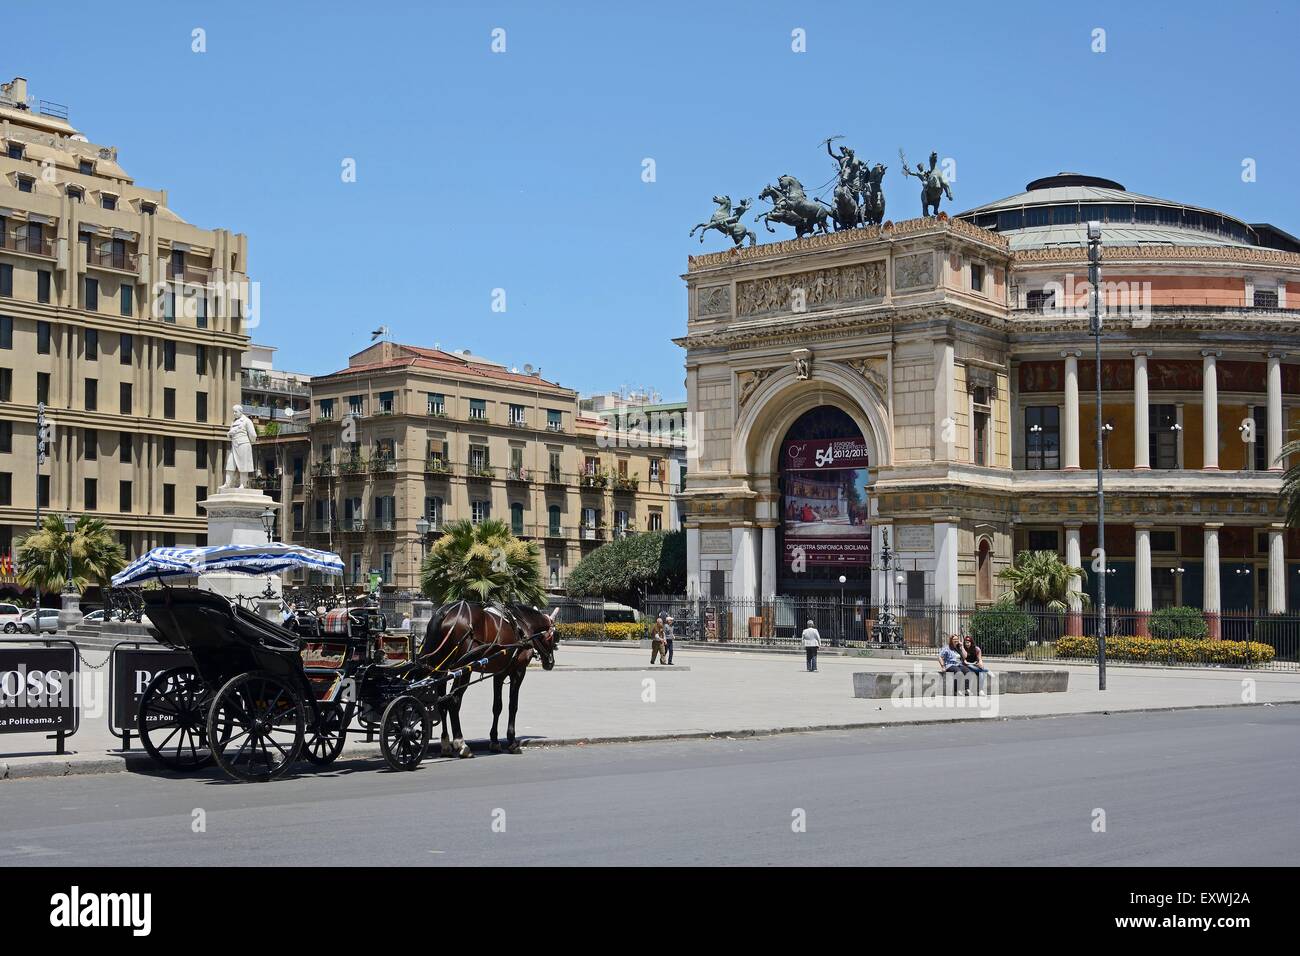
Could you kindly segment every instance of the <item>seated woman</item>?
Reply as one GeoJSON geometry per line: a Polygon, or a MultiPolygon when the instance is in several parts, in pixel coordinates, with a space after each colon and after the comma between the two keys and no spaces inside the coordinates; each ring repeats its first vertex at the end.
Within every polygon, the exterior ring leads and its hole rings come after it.
{"type": "Polygon", "coordinates": [[[970,673],[959,638],[955,635],[951,635],[948,640],[947,645],[940,650],[939,657],[941,671],[952,673],[970,673]]]}
{"type": "Polygon", "coordinates": [[[964,639],[962,650],[967,666],[973,671],[977,673],[983,673],[987,671],[983,663],[981,650],[975,642],[973,637],[967,635],[964,639]]]}

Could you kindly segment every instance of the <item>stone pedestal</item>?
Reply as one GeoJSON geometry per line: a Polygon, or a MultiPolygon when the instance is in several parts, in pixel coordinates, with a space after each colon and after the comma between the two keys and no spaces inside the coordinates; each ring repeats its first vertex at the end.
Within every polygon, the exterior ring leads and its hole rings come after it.
{"type": "MultiPolygon", "coordinates": [[[[198,505],[207,511],[208,545],[215,546],[231,544],[255,546],[265,544],[267,539],[261,516],[267,508],[279,511],[277,503],[262,491],[256,489],[221,488],[198,505]]],[[[260,595],[267,587],[268,577],[229,573],[216,572],[200,575],[197,585],[231,599],[239,594],[250,598],[260,595]]],[[[279,575],[270,575],[269,580],[277,607],[282,589],[282,582],[279,575]]]]}
{"type": "Polygon", "coordinates": [[[412,602],[411,629],[416,645],[420,643],[424,636],[428,625],[433,616],[434,606],[431,601],[421,599],[412,602]]]}
{"type": "Polygon", "coordinates": [[[80,607],[81,593],[64,591],[61,596],[62,604],[58,618],[58,626],[61,631],[66,631],[80,622],[83,616],[80,607]]]}

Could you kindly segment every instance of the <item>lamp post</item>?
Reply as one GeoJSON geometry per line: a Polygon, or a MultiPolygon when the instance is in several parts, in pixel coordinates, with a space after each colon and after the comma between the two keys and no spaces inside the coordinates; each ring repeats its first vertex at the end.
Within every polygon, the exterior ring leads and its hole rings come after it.
{"type": "MultiPolygon", "coordinates": [[[[79,622],[80,618],[79,602],[80,596],[74,583],[73,556],[74,537],[77,525],[77,518],[70,514],[64,514],[63,523],[66,534],[65,584],[61,596],[61,607],[59,615],[59,626],[66,630],[79,622]]],[[[39,619],[37,628],[39,633],[39,619]]]]}
{"type": "Polygon", "coordinates": [[[902,643],[902,637],[892,605],[896,603],[897,593],[895,588],[894,601],[890,600],[889,588],[894,554],[890,547],[888,529],[882,527],[881,534],[880,570],[884,571],[884,580],[886,593],[881,595],[883,605],[877,622],[873,628],[872,638],[874,642],[893,644],[902,643]]]}
{"type": "MultiPolygon", "coordinates": [[[[266,533],[268,544],[273,543],[276,520],[276,512],[268,506],[261,514],[260,518],[266,533]]],[[[263,598],[269,600],[275,598],[275,593],[271,576],[268,575],[266,588],[262,594],[263,598]]]]}
{"type": "MultiPolygon", "coordinates": [[[[1094,220],[1087,223],[1087,233],[1089,253],[1089,280],[1092,294],[1090,332],[1095,336],[1095,365],[1094,369],[1097,431],[1096,442],[1096,480],[1098,545],[1103,571],[1107,568],[1105,545],[1104,450],[1104,429],[1102,398],[1102,334],[1100,264],[1102,239],[1100,222],[1094,220]]],[[[1098,683],[1099,690],[1106,690],[1105,643],[1107,627],[1106,581],[1104,572],[1098,579],[1098,635],[1097,639],[1098,683]]]]}
{"type": "Polygon", "coordinates": [[[422,516],[416,522],[415,527],[419,538],[420,550],[420,562],[419,566],[421,568],[427,553],[427,536],[431,528],[431,524],[426,516],[422,516]]]}
{"type": "Polygon", "coordinates": [[[839,639],[836,644],[847,643],[847,617],[845,603],[845,587],[847,580],[846,576],[841,574],[838,579],[841,592],[839,632],[839,639]]]}

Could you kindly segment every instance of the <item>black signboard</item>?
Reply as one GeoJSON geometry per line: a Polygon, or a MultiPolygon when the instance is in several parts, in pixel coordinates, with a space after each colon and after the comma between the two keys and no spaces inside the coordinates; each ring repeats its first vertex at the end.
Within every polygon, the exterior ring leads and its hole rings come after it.
{"type": "Polygon", "coordinates": [[[193,666],[193,660],[189,652],[164,649],[145,649],[128,645],[116,645],[112,654],[110,729],[129,736],[136,732],[139,703],[148,684],[159,673],[180,666],[193,666]]]}
{"type": "Polygon", "coordinates": [[[75,647],[47,647],[0,645],[0,733],[40,733],[66,735],[76,732],[78,719],[76,675],[77,671],[77,653],[75,647]]]}

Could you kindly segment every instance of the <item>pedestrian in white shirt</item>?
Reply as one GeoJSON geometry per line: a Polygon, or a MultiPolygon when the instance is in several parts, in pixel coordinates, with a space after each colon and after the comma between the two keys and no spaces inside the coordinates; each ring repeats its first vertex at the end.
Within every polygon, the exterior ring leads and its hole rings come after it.
{"type": "Polygon", "coordinates": [[[817,652],[820,645],[820,635],[812,620],[808,620],[807,625],[801,636],[805,651],[807,670],[814,673],[817,669],[817,652]]]}

